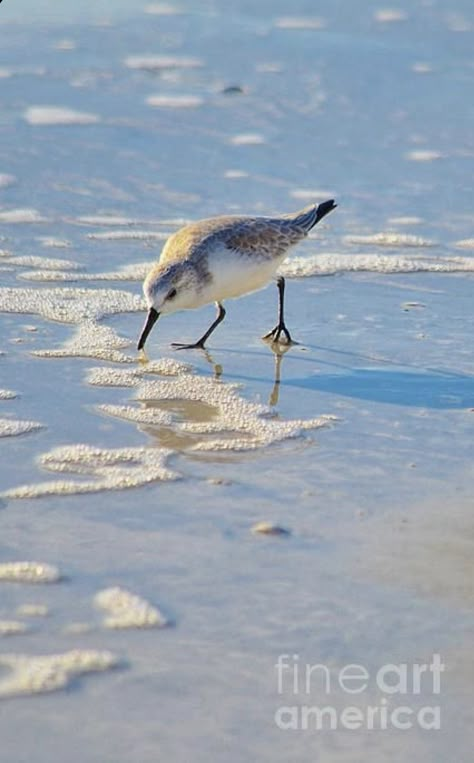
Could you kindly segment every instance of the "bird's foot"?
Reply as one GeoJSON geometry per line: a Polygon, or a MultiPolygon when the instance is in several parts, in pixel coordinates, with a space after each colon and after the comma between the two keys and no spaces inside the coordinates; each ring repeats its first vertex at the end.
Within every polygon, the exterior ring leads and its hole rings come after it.
{"type": "Polygon", "coordinates": [[[205,346],[203,340],[198,341],[190,344],[182,343],[177,343],[175,342],[170,345],[174,348],[178,350],[191,349],[198,349],[205,350],[205,346]]]}
{"type": "Polygon", "coordinates": [[[278,324],[276,327],[262,337],[263,340],[270,341],[273,343],[278,343],[290,345],[297,343],[292,339],[290,334],[285,325],[286,324],[278,324]]]}

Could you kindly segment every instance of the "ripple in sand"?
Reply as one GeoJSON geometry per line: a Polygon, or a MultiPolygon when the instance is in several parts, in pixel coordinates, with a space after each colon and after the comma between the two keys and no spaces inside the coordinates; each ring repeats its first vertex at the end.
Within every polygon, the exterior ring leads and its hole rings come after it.
{"type": "Polygon", "coordinates": [[[326,24],[324,18],[311,16],[306,17],[292,16],[286,16],[275,19],[275,26],[280,29],[297,30],[320,30],[325,28],[326,24]]]}
{"type": "Polygon", "coordinates": [[[4,581],[26,583],[53,583],[57,582],[62,578],[59,569],[53,565],[32,561],[21,561],[19,562],[6,562],[0,564],[0,581],[4,581]]]}
{"type": "Polygon", "coordinates": [[[96,114],[78,111],[66,107],[44,106],[33,106],[26,109],[24,116],[25,121],[34,126],[52,126],[59,125],[63,126],[74,125],[86,125],[95,124],[100,121],[100,117],[96,114]]]}
{"type": "Polygon", "coordinates": [[[382,232],[382,233],[366,235],[349,235],[344,237],[345,242],[351,244],[359,244],[380,246],[393,247],[430,247],[436,244],[434,241],[417,236],[408,234],[404,234],[389,232],[382,232]]]}
{"type": "Polygon", "coordinates": [[[45,693],[61,689],[69,685],[74,678],[92,672],[103,672],[119,665],[119,659],[109,651],[80,650],[74,650],[60,654],[34,656],[23,654],[6,654],[0,655],[0,665],[9,668],[10,672],[0,682],[0,698],[45,693]]]}
{"type": "Polygon", "coordinates": [[[120,587],[112,587],[98,592],[94,598],[95,605],[106,613],[103,622],[104,628],[117,629],[162,627],[166,625],[167,621],[159,610],[144,599],[120,587]]]}
{"type": "Polygon", "coordinates": [[[24,498],[34,498],[57,495],[71,495],[92,493],[107,490],[118,490],[141,486],[152,482],[177,479],[179,475],[166,467],[166,462],[172,451],[155,448],[130,448],[108,449],[78,444],[70,446],[58,447],[40,456],[38,460],[40,466],[49,471],[65,473],[69,472],[84,477],[93,477],[88,480],[60,480],[20,486],[3,492],[3,497],[19,499],[24,498]]]}
{"type": "Polygon", "coordinates": [[[0,223],[16,224],[21,223],[42,223],[47,221],[47,218],[43,217],[37,210],[29,208],[18,208],[20,209],[2,210],[0,212],[0,223]]]}
{"type": "Polygon", "coordinates": [[[151,71],[157,71],[165,69],[194,68],[202,67],[203,63],[200,59],[191,57],[156,55],[148,55],[144,56],[129,56],[125,59],[124,63],[127,68],[151,71]]]}
{"type": "Polygon", "coordinates": [[[20,420],[0,418],[0,438],[7,437],[17,436],[29,433],[43,429],[43,425],[39,422],[24,420],[20,420]]]}

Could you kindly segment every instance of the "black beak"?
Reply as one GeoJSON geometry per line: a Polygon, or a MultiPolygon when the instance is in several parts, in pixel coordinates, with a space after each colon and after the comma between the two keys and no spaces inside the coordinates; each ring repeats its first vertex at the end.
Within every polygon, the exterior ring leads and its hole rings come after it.
{"type": "Polygon", "coordinates": [[[152,307],[148,313],[147,319],[144,326],[138,342],[138,350],[141,350],[144,346],[148,336],[159,317],[160,313],[158,312],[152,307]]]}

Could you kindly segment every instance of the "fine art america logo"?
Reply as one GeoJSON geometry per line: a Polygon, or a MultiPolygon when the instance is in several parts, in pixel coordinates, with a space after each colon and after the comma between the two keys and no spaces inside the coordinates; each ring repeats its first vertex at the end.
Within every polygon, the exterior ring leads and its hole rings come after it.
{"type": "Polygon", "coordinates": [[[274,718],[277,727],[283,730],[321,731],[332,730],[409,730],[415,728],[429,731],[441,729],[441,711],[438,702],[441,689],[441,675],[445,668],[440,655],[435,653],[429,663],[416,663],[384,664],[372,673],[362,664],[348,664],[336,670],[324,664],[299,663],[299,655],[280,654],[275,665],[278,695],[291,696],[289,704],[280,705],[276,710],[274,718]],[[429,704],[421,704],[421,695],[433,697],[429,704]],[[376,696],[376,701],[368,703],[366,696],[376,696]],[[317,696],[318,704],[312,704],[317,696]]]}

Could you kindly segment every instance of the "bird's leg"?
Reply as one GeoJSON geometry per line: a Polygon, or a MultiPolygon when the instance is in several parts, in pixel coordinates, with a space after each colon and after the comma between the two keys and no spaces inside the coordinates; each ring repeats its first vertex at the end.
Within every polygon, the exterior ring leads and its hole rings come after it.
{"type": "Polygon", "coordinates": [[[286,326],[284,320],[284,301],[285,281],[283,277],[279,276],[277,280],[277,285],[279,292],[279,300],[278,323],[272,330],[262,337],[264,339],[270,339],[274,342],[279,342],[282,334],[284,335],[287,344],[292,344],[294,343],[286,326]]]}
{"type": "Polygon", "coordinates": [[[177,349],[205,349],[205,343],[216,328],[224,319],[226,312],[223,306],[220,302],[216,302],[216,306],[218,311],[216,318],[209,328],[197,342],[191,344],[175,343],[171,345],[177,349]]]}

